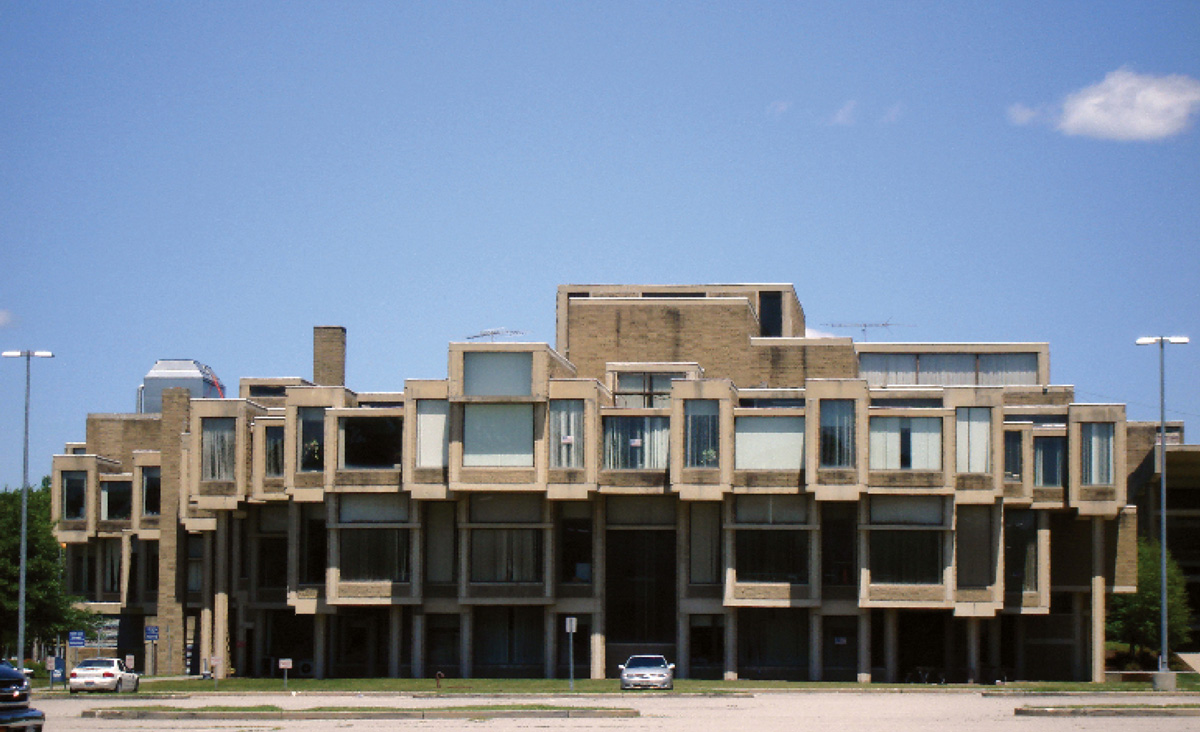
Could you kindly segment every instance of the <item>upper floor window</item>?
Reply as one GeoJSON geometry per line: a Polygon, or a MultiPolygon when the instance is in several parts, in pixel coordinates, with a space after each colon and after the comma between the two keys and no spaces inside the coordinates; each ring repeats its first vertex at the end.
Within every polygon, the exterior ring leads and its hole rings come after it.
{"type": "Polygon", "coordinates": [[[422,399],[417,401],[417,447],[416,466],[420,468],[443,468],[448,465],[449,409],[447,400],[436,400],[422,399]]]}
{"type": "Polygon", "coordinates": [[[161,467],[143,467],[142,472],[142,516],[156,516],[160,514],[161,506],[161,467]]]}
{"type": "Polygon", "coordinates": [[[551,400],[549,407],[550,433],[550,468],[584,468],[583,454],[585,449],[584,422],[584,400],[551,400]]]}
{"type": "Polygon", "coordinates": [[[1061,487],[1065,485],[1065,472],[1066,438],[1060,436],[1034,437],[1034,485],[1041,487],[1061,487]]]}
{"type": "Polygon", "coordinates": [[[1022,478],[1022,461],[1023,463],[1021,433],[1017,431],[1005,431],[1004,436],[1004,451],[1005,459],[1004,468],[1006,481],[1019,482],[1022,478]]]}
{"type": "Polygon", "coordinates": [[[235,436],[236,418],[202,418],[201,453],[201,481],[234,481],[235,451],[235,436]]]}
{"type": "Polygon", "coordinates": [[[87,471],[64,471],[61,475],[63,506],[63,520],[81,520],[86,518],[86,497],[87,471]]]}
{"type": "Polygon", "coordinates": [[[822,468],[854,468],[855,458],[855,402],[849,399],[828,399],[820,401],[820,451],[822,468]]]}
{"type": "Polygon", "coordinates": [[[735,468],[741,470],[799,470],[803,468],[805,419],[799,416],[743,416],[735,418],[735,468]]]}
{"type": "Polygon", "coordinates": [[[669,372],[617,372],[615,403],[616,407],[643,408],[657,408],[669,406],[670,401],[671,381],[685,378],[685,373],[669,372]]]}
{"type": "Polygon", "coordinates": [[[325,407],[299,407],[297,416],[299,425],[299,443],[298,462],[300,471],[322,471],[324,467],[324,444],[325,440],[324,423],[325,407]]]}
{"type": "Polygon", "coordinates": [[[719,467],[719,404],[717,400],[686,400],[685,405],[686,467],[709,468],[719,467]]]}
{"type": "Polygon", "coordinates": [[[467,404],[464,408],[463,451],[463,466],[468,467],[533,467],[533,406],[529,404],[467,404]]]}
{"type": "Polygon", "coordinates": [[[940,470],[942,465],[941,432],[942,419],[934,417],[871,417],[870,422],[870,469],[875,470],[920,470],[933,471],[940,470]]]}
{"type": "Polygon", "coordinates": [[[612,416],[604,418],[604,468],[609,469],[646,469],[665,470],[668,465],[669,443],[669,420],[665,417],[635,416],[612,416]]]}
{"type": "Polygon", "coordinates": [[[128,481],[106,481],[101,484],[101,495],[100,518],[104,520],[127,520],[131,518],[132,508],[132,483],[128,481]]]}
{"type": "Polygon", "coordinates": [[[529,396],[532,391],[532,352],[508,352],[470,351],[463,354],[464,381],[463,388],[465,395],[498,396],[529,396]]]}
{"type": "Polygon", "coordinates": [[[872,386],[937,385],[945,386],[958,385],[1000,386],[1017,385],[1034,385],[1038,383],[1038,354],[1030,352],[1006,353],[864,353],[860,355],[860,375],[872,386]]]}
{"type": "Polygon", "coordinates": [[[339,462],[341,468],[356,469],[377,469],[398,468],[401,461],[402,429],[402,419],[398,417],[345,417],[340,420],[341,453],[339,462]]]}
{"type": "Polygon", "coordinates": [[[1081,485],[1111,485],[1113,481],[1114,465],[1113,448],[1115,425],[1111,423],[1082,423],[1081,428],[1081,485]]]}
{"type": "Polygon", "coordinates": [[[991,433],[991,409],[986,407],[965,407],[956,409],[956,440],[957,444],[956,455],[956,470],[961,473],[990,473],[991,433]]]}
{"type": "Polygon", "coordinates": [[[265,477],[281,477],[284,473],[284,437],[285,431],[282,425],[268,426],[264,429],[265,477]]]}

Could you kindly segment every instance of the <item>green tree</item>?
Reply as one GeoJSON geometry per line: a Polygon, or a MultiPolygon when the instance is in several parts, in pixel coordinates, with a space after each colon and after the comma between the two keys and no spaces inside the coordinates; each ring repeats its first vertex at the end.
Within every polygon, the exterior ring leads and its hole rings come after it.
{"type": "MultiPolygon", "coordinates": [[[[1108,605],[1107,631],[1110,638],[1129,644],[1133,657],[1138,659],[1141,649],[1158,649],[1160,644],[1160,599],[1161,575],[1159,543],[1139,538],[1137,563],[1138,575],[1137,593],[1113,595],[1108,605]]],[[[1170,648],[1179,648],[1190,641],[1191,611],[1188,604],[1185,576],[1168,550],[1167,563],[1168,644],[1170,648]]]]}
{"type": "MultiPolygon", "coordinates": [[[[49,481],[47,476],[39,487],[31,487],[28,500],[26,598],[26,648],[22,658],[28,658],[33,640],[40,638],[48,641],[73,629],[92,629],[96,623],[96,616],[72,606],[79,598],[69,597],[65,591],[59,545],[53,534],[50,516],[51,503],[49,481]]],[[[21,493],[19,489],[0,492],[0,644],[7,655],[15,653],[18,637],[19,571],[21,509],[21,493]]]]}

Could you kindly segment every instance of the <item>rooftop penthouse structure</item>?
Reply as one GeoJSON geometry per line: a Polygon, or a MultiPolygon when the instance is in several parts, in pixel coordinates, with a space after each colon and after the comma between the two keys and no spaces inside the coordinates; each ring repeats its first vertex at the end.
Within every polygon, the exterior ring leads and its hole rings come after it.
{"type": "Polygon", "coordinates": [[[315,676],[566,677],[570,641],[579,677],[606,678],[632,653],[666,654],[682,678],[872,680],[1104,679],[1105,601],[1136,586],[1136,509],[1129,505],[1129,477],[1152,459],[1153,425],[1127,424],[1123,404],[1079,404],[1072,387],[1052,384],[1047,343],[857,343],[847,338],[806,338],[803,310],[790,284],[682,286],[565,285],[558,288],[556,343],[449,343],[447,379],[405,381],[395,393],[358,393],[345,384],[345,329],[315,328],[313,377],[243,378],[235,398],[195,398],[184,389],[164,389],[159,413],[90,415],[84,440],[53,459],[54,519],[66,552],[70,590],[117,623],[119,651],[156,673],[278,674],[278,658],[293,659],[293,672],[315,676]],[[143,641],[147,625],[159,627],[157,644],[143,641]],[[563,632],[567,617],[576,619],[578,633],[563,632]]]}

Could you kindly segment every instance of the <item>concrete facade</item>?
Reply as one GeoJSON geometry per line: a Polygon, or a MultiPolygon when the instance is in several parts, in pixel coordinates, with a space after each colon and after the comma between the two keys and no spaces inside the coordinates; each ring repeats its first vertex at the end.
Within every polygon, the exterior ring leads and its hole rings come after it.
{"type": "Polygon", "coordinates": [[[789,284],[678,286],[561,286],[558,293],[556,347],[537,343],[451,343],[445,380],[408,380],[397,393],[357,393],[345,385],[345,329],[315,328],[313,378],[243,378],[236,399],[193,399],[183,390],[166,391],[161,415],[90,415],[86,443],[72,443],[53,462],[54,519],[66,552],[70,590],[119,624],[118,648],[151,672],[277,675],[279,658],[292,658],[294,676],[567,676],[567,643],[573,641],[577,676],[604,677],[633,652],[664,652],[684,677],[883,680],[1102,679],[1106,597],[1135,587],[1137,510],[1128,504],[1131,473],[1144,480],[1146,439],[1126,424],[1123,405],[1076,403],[1073,388],[1049,382],[1049,347],[1043,343],[865,344],[846,338],[805,338],[803,310],[789,284]],[[147,625],[159,627],[158,643],[142,642],[147,625]],[[572,639],[563,630],[567,616],[579,621],[572,639]]]}

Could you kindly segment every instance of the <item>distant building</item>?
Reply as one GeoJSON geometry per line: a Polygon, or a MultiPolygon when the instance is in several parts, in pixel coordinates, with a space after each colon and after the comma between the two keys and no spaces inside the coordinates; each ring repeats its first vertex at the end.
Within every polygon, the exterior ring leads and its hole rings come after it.
{"type": "Polygon", "coordinates": [[[160,629],[151,672],[176,673],[215,664],[217,675],[277,675],[278,658],[292,658],[293,672],[318,676],[567,676],[565,617],[577,617],[576,675],[605,677],[632,652],[664,653],[685,678],[872,679],[1103,679],[1104,607],[1110,593],[1135,589],[1137,510],[1128,504],[1128,476],[1152,458],[1153,425],[1127,423],[1123,404],[1078,404],[1071,386],[1052,385],[1045,343],[884,344],[805,336],[804,312],[790,285],[561,286],[557,295],[557,343],[451,343],[445,380],[406,380],[400,393],[359,393],[344,385],[346,332],[336,326],[315,328],[313,378],[245,378],[236,398],[203,398],[168,388],[156,413],[89,416],[86,440],[53,459],[54,520],[66,550],[70,586],[93,610],[120,619],[119,651],[145,658],[144,625],[160,629]]]}

